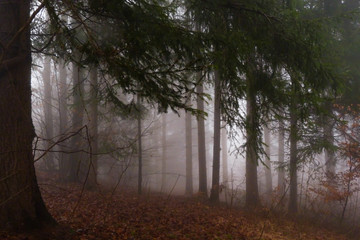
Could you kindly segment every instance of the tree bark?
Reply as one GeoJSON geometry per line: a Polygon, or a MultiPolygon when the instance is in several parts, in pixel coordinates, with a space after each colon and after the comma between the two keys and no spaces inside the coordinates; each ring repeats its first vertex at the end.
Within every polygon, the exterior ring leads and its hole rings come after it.
{"type": "MultiPolygon", "coordinates": [[[[64,60],[60,59],[59,62],[59,81],[60,79],[59,93],[59,136],[65,136],[68,130],[68,110],[67,103],[68,93],[67,76],[67,72],[64,60]]],[[[59,144],[59,169],[60,177],[63,181],[65,180],[69,170],[69,155],[65,152],[69,150],[67,145],[68,141],[64,141],[59,144]]]]}
{"type": "MultiPolygon", "coordinates": [[[[204,195],[207,196],[207,178],[206,157],[206,152],[205,131],[205,121],[204,117],[197,117],[197,122],[198,128],[197,126],[198,134],[198,151],[199,173],[199,193],[204,195]]],[[[204,112],[204,102],[202,98],[198,96],[197,101],[197,107],[200,111],[204,112]]],[[[203,94],[203,85],[201,84],[196,87],[197,94],[203,94]]]]}
{"type": "Polygon", "coordinates": [[[226,188],[227,188],[229,179],[228,178],[228,157],[227,153],[228,149],[227,143],[228,139],[226,125],[226,123],[224,123],[224,125],[222,129],[222,137],[221,142],[222,148],[221,146],[222,154],[222,167],[223,183],[226,188]]]}
{"type": "Polygon", "coordinates": [[[285,133],[284,124],[283,120],[279,120],[278,147],[279,145],[278,152],[278,160],[279,164],[278,169],[278,187],[280,196],[283,196],[285,192],[285,173],[284,169],[285,159],[284,154],[285,150],[284,145],[285,133]]]}
{"type": "Polygon", "coordinates": [[[266,188],[266,195],[268,195],[268,197],[271,197],[272,189],[272,174],[270,157],[271,153],[270,150],[271,152],[270,143],[271,145],[270,138],[270,131],[267,126],[264,126],[264,131],[265,149],[265,155],[266,153],[265,162],[266,166],[265,167],[266,188]]]}
{"type": "Polygon", "coordinates": [[[296,214],[298,210],[297,201],[298,196],[297,181],[297,148],[298,128],[297,124],[298,120],[297,111],[296,88],[296,84],[294,80],[292,80],[293,92],[293,97],[290,108],[290,190],[289,203],[288,210],[289,214],[296,214]]]}
{"type": "MultiPolygon", "coordinates": [[[[335,176],[336,160],[334,151],[326,149],[325,152],[326,177],[329,184],[334,184],[335,178],[334,180],[335,176]]],[[[334,122],[330,117],[326,116],[325,115],[324,124],[324,137],[327,142],[328,142],[329,146],[333,146],[334,144],[334,137],[333,132],[334,122]]],[[[328,112],[332,111],[330,106],[328,106],[328,112]]]]}
{"type": "Polygon", "coordinates": [[[89,117],[90,115],[90,127],[89,127],[91,142],[91,154],[90,158],[88,162],[88,169],[89,173],[88,178],[86,184],[87,189],[95,189],[97,182],[97,165],[98,159],[97,155],[98,151],[98,98],[97,94],[98,90],[98,72],[95,66],[90,70],[90,112],[89,117]]]}
{"type": "Polygon", "coordinates": [[[55,223],[46,208],[42,199],[38,186],[35,173],[32,150],[32,144],[35,134],[31,116],[31,66],[30,33],[27,23],[29,18],[30,6],[30,1],[9,1],[0,0],[0,40],[1,46],[6,46],[11,42],[8,48],[0,48],[0,112],[5,114],[0,114],[0,209],[0,229],[14,229],[18,230],[31,227],[45,223],[55,223]],[[4,62],[16,58],[21,60],[10,66],[3,66],[4,62]],[[23,27],[23,31],[15,38],[16,34],[23,27]]]}
{"type": "Polygon", "coordinates": [[[192,195],[193,193],[193,185],[192,166],[192,118],[191,113],[187,112],[186,111],[185,122],[185,128],[186,154],[186,187],[185,191],[186,195],[192,195]]]}
{"type": "Polygon", "coordinates": [[[214,134],[213,157],[213,161],[212,182],[212,186],[211,190],[210,201],[213,203],[219,203],[220,178],[220,126],[221,118],[220,114],[221,110],[220,111],[221,91],[221,81],[219,73],[216,69],[215,72],[215,86],[214,113],[214,134]]]}
{"type": "MultiPolygon", "coordinates": [[[[72,126],[73,132],[79,131],[83,126],[83,119],[84,111],[83,100],[84,86],[82,76],[83,76],[82,69],[78,67],[76,63],[73,63],[73,103],[72,126]]],[[[71,154],[70,167],[67,180],[71,182],[76,182],[81,180],[80,178],[83,174],[80,173],[81,167],[81,161],[83,157],[83,153],[81,151],[83,147],[83,139],[81,133],[77,133],[71,140],[71,145],[73,148],[74,153],[71,154]]]]}
{"type": "Polygon", "coordinates": [[[246,202],[245,204],[247,208],[254,208],[258,206],[259,204],[258,179],[257,176],[257,168],[258,162],[255,148],[257,139],[256,138],[256,118],[255,120],[256,112],[256,96],[252,87],[251,81],[253,81],[248,75],[247,80],[247,117],[246,136],[247,140],[246,145],[246,202]]]}

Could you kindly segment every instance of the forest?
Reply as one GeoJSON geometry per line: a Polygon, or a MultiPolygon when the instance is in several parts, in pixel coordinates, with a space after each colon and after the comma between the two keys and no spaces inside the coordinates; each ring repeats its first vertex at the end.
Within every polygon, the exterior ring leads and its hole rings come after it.
{"type": "Polygon", "coordinates": [[[0,0],[0,239],[242,239],[246,240],[317,239],[360,239],[360,4],[357,0],[54,0],[0,0]]]}

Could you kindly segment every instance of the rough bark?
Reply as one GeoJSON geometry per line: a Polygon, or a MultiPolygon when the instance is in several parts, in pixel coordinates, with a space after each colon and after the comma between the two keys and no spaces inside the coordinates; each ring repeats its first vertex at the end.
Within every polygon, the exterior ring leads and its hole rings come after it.
{"type": "Polygon", "coordinates": [[[185,118],[185,128],[186,155],[186,187],[185,191],[186,195],[192,195],[193,193],[193,185],[192,166],[192,118],[191,113],[187,112],[185,118]]]}
{"type": "Polygon", "coordinates": [[[220,76],[218,71],[215,71],[215,85],[214,112],[214,137],[213,154],[212,185],[210,197],[210,201],[214,203],[220,202],[219,201],[220,179],[220,133],[221,127],[220,129],[221,115],[220,105],[221,97],[221,81],[220,76]]]}
{"type": "Polygon", "coordinates": [[[26,25],[29,18],[30,5],[30,1],[9,1],[0,0],[0,40],[1,46],[6,46],[11,42],[8,48],[0,48],[0,112],[5,114],[0,114],[0,209],[0,229],[21,229],[30,227],[44,223],[54,223],[43,202],[36,180],[32,151],[32,144],[35,134],[31,117],[31,62],[30,39],[29,27],[26,25]],[[4,66],[4,62],[9,62],[16,58],[20,59],[12,65],[4,66]],[[18,36],[14,38],[16,34],[23,26],[23,30],[18,36]]]}

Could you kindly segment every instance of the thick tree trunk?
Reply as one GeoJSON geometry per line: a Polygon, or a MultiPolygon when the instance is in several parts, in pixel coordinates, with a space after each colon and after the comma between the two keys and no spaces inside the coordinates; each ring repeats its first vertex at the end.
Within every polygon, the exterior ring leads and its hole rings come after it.
{"type": "Polygon", "coordinates": [[[210,201],[214,203],[218,203],[219,201],[220,179],[220,133],[221,127],[220,129],[221,115],[220,103],[221,99],[221,81],[220,76],[218,71],[215,71],[215,86],[214,113],[214,134],[213,157],[213,161],[212,182],[212,186],[211,190],[210,201]]]}
{"type": "Polygon", "coordinates": [[[285,153],[284,155],[285,150],[284,145],[285,133],[284,124],[283,120],[280,120],[279,123],[278,143],[279,148],[278,149],[278,160],[279,164],[278,169],[278,183],[279,195],[282,196],[285,192],[285,173],[284,169],[285,159],[285,153]]]}
{"type": "Polygon", "coordinates": [[[88,169],[89,173],[88,178],[85,186],[89,189],[95,189],[97,182],[97,163],[98,157],[97,159],[98,147],[98,99],[97,95],[98,89],[98,73],[96,67],[92,67],[94,68],[90,70],[90,85],[91,83],[90,90],[90,115],[89,113],[90,119],[90,127],[89,132],[90,130],[91,146],[91,152],[92,154],[88,162],[88,169]]]}
{"type": "Polygon", "coordinates": [[[247,81],[248,85],[247,98],[247,118],[246,135],[247,139],[246,146],[246,202],[245,204],[247,208],[256,208],[259,204],[258,180],[257,175],[257,167],[258,163],[255,148],[257,139],[256,138],[256,118],[255,120],[256,112],[256,97],[251,85],[251,80],[248,76],[247,81]]]}
{"type": "MultiPolygon", "coordinates": [[[[64,60],[60,59],[59,62],[59,78],[60,82],[59,87],[59,136],[65,136],[68,130],[68,110],[67,103],[68,93],[67,76],[67,72],[64,60]]],[[[65,180],[69,170],[69,158],[66,152],[69,150],[67,145],[68,141],[64,141],[59,144],[59,167],[60,179],[65,180]]]]}
{"type": "Polygon", "coordinates": [[[0,113],[0,163],[0,229],[20,229],[30,227],[44,223],[54,223],[43,202],[36,180],[32,151],[32,142],[35,135],[31,117],[31,60],[29,26],[26,26],[29,17],[30,5],[30,1],[9,1],[0,0],[0,40],[1,46],[7,46],[12,40],[10,47],[0,49],[0,113]],[[18,31],[25,26],[24,30],[12,41],[18,31]]]}
{"type": "Polygon", "coordinates": [[[265,125],[264,130],[265,149],[266,158],[265,156],[265,165],[266,163],[265,169],[266,187],[266,195],[269,197],[271,197],[272,189],[272,174],[270,157],[271,153],[270,150],[271,152],[270,143],[271,145],[270,138],[270,130],[265,125]]]}
{"type": "MultiPolygon", "coordinates": [[[[51,59],[45,55],[44,60],[44,67],[42,77],[43,77],[44,89],[44,97],[43,102],[45,121],[45,133],[46,143],[45,148],[48,149],[50,148],[53,142],[54,132],[53,120],[52,101],[52,94],[51,71],[51,59]]],[[[45,166],[47,170],[55,170],[54,155],[52,152],[48,152],[45,156],[44,160],[45,162],[45,166]]]]}
{"type": "MultiPolygon", "coordinates": [[[[199,117],[197,118],[198,140],[198,150],[199,172],[199,193],[204,195],[207,196],[207,179],[206,158],[206,153],[205,132],[205,121],[203,117],[199,117]]],[[[204,112],[204,102],[202,98],[198,96],[197,101],[197,107],[200,111],[204,112]]],[[[196,90],[198,94],[203,94],[203,85],[201,84],[197,86],[196,90]]]]}
{"type": "Polygon", "coordinates": [[[193,193],[193,185],[192,166],[192,118],[191,113],[187,112],[185,118],[185,131],[186,153],[186,187],[185,191],[186,195],[192,195],[193,193]]]}

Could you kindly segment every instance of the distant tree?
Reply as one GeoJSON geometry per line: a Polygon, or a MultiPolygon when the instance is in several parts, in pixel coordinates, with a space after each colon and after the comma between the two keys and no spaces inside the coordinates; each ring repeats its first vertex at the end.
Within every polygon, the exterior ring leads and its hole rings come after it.
{"type": "Polygon", "coordinates": [[[162,150],[161,171],[162,178],[161,183],[161,189],[162,191],[166,190],[167,178],[167,160],[168,162],[167,155],[167,115],[168,114],[164,113],[162,115],[162,138],[161,142],[162,150]]]}
{"type": "MultiPolygon", "coordinates": [[[[83,101],[84,93],[84,70],[75,63],[73,63],[72,71],[73,85],[73,96],[72,119],[72,132],[77,133],[71,140],[72,151],[74,151],[69,162],[69,170],[67,180],[71,182],[75,182],[83,180],[83,169],[81,166],[85,163],[81,161],[84,160],[84,155],[82,151],[84,147],[84,139],[80,130],[83,126],[84,120],[84,99],[83,101]]],[[[77,56],[80,56],[80,53],[76,53],[77,56]]]]}
{"type": "MultiPolygon", "coordinates": [[[[45,130],[46,146],[46,150],[51,150],[50,148],[53,143],[54,134],[53,113],[52,89],[51,72],[51,61],[50,57],[45,56],[44,59],[44,67],[42,77],[43,77],[44,89],[44,97],[43,102],[44,108],[45,124],[44,128],[45,130]]],[[[45,167],[49,170],[55,170],[55,162],[54,155],[52,152],[48,152],[45,156],[45,167]]]]}
{"type": "MultiPolygon", "coordinates": [[[[198,144],[198,150],[199,172],[199,193],[204,195],[207,196],[207,178],[206,157],[206,152],[205,131],[205,120],[203,116],[198,116],[197,118],[198,144]]],[[[197,96],[197,109],[203,112],[204,112],[204,101],[201,96],[197,96]]],[[[201,83],[200,82],[196,89],[198,94],[203,94],[203,84],[201,83]]],[[[198,73],[198,76],[202,74],[198,73]]]]}
{"type": "Polygon", "coordinates": [[[220,179],[220,139],[221,124],[220,126],[221,120],[221,81],[219,71],[215,70],[215,79],[214,90],[215,88],[214,97],[214,134],[213,153],[212,184],[210,197],[210,201],[214,203],[219,203],[220,179]]]}
{"type": "Polygon", "coordinates": [[[229,180],[228,175],[228,143],[227,145],[228,140],[228,136],[226,126],[226,124],[224,124],[222,128],[221,135],[221,147],[222,155],[221,159],[222,163],[222,181],[225,187],[229,186],[228,185],[229,180]]]}
{"type": "Polygon", "coordinates": [[[98,103],[98,92],[99,88],[98,83],[98,72],[96,67],[93,67],[90,71],[90,98],[89,103],[90,101],[89,116],[90,120],[89,127],[90,137],[91,155],[88,162],[87,166],[88,176],[87,180],[86,185],[88,189],[94,189],[97,183],[97,176],[98,156],[99,142],[98,135],[99,137],[98,128],[99,121],[98,120],[99,116],[98,103]]]}
{"type": "MultiPolygon", "coordinates": [[[[68,130],[68,94],[67,71],[66,66],[64,60],[59,59],[58,70],[59,68],[59,88],[58,92],[59,100],[59,135],[61,138],[65,137],[68,130]]],[[[65,141],[59,144],[59,167],[60,179],[65,180],[68,173],[69,167],[69,155],[66,153],[69,149],[67,145],[68,141],[65,141]]]]}
{"type": "Polygon", "coordinates": [[[142,193],[142,188],[143,168],[143,156],[142,137],[142,129],[141,102],[141,95],[139,94],[138,93],[137,97],[138,113],[139,111],[137,118],[137,132],[138,152],[138,194],[141,195],[142,193]]]}
{"type": "Polygon", "coordinates": [[[192,137],[192,117],[191,113],[187,112],[185,114],[185,138],[186,158],[186,191],[185,189],[186,195],[192,195],[193,193],[193,176],[192,171],[193,173],[192,164],[192,137]]]}
{"type": "Polygon", "coordinates": [[[282,197],[285,193],[286,182],[285,181],[285,149],[284,145],[285,137],[285,131],[284,122],[281,118],[279,121],[278,134],[278,187],[279,195],[282,197]]]}
{"type": "Polygon", "coordinates": [[[265,166],[266,190],[265,190],[267,195],[270,196],[272,192],[272,169],[271,171],[272,166],[270,156],[271,158],[271,149],[270,145],[271,145],[270,131],[268,127],[266,126],[264,126],[264,134],[265,152],[265,166]]]}

